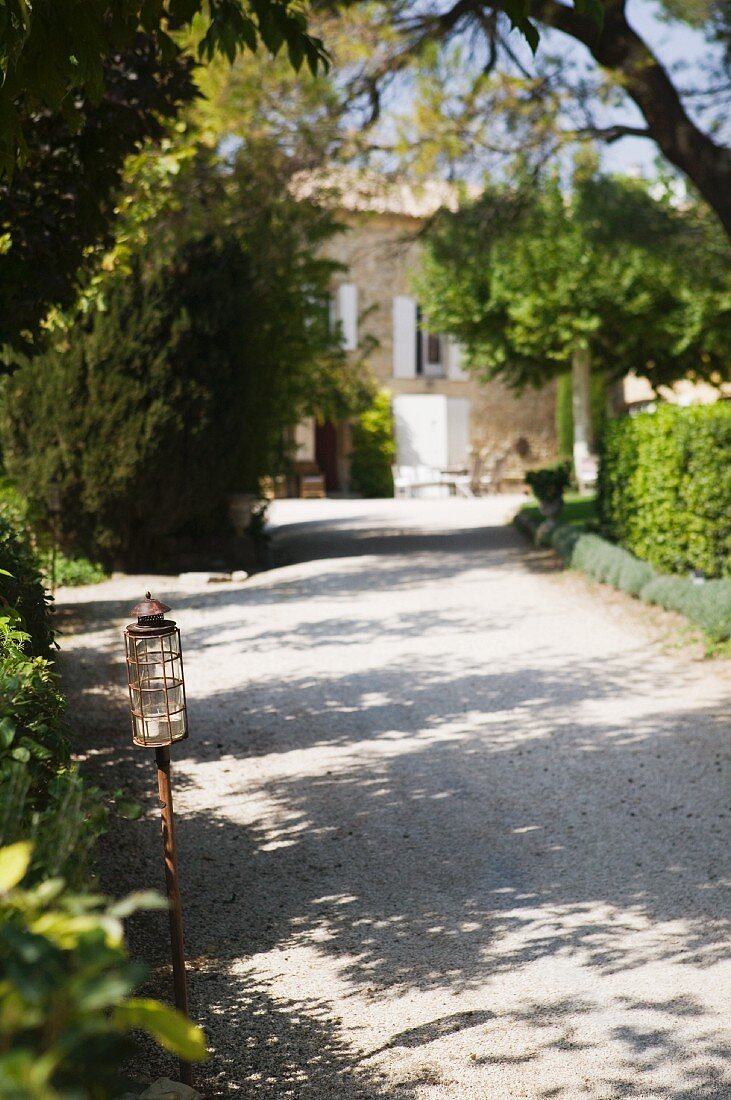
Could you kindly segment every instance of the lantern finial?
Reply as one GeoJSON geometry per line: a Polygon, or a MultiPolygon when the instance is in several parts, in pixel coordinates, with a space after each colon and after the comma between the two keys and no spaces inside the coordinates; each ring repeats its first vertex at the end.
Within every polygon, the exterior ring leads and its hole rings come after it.
{"type": "Polygon", "coordinates": [[[131,612],[141,624],[158,624],[162,622],[166,613],[171,610],[169,606],[152,597],[148,590],[145,600],[136,605],[131,612]]]}

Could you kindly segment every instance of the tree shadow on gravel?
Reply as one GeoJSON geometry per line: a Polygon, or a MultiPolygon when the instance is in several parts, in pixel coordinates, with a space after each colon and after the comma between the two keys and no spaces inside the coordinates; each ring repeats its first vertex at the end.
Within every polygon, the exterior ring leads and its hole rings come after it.
{"type": "Polygon", "coordinates": [[[276,996],[254,971],[223,973],[223,982],[214,977],[197,989],[207,997],[206,1029],[214,1054],[213,1072],[201,1068],[197,1075],[206,1095],[239,1095],[258,1100],[380,1100],[395,1095],[401,1100],[415,1099],[421,1081],[417,1077],[394,1087],[380,1071],[369,1069],[358,1052],[340,1034],[339,1024],[329,1002],[310,999],[292,1000],[276,996]]]}
{"type": "MultiPolygon", "coordinates": [[[[186,811],[178,828],[190,958],[235,960],[296,942],[309,928],[323,931],[318,950],[336,964],[338,979],[349,988],[383,993],[449,988],[458,994],[547,958],[574,956],[598,974],[626,973],[660,962],[707,967],[729,956],[727,921],[719,887],[726,865],[728,731],[721,713],[702,710],[636,716],[630,726],[581,718],[582,704],[596,706],[619,690],[643,692],[643,672],[588,664],[550,673],[536,667],[493,676],[410,669],[408,699],[403,699],[404,668],[270,683],[262,695],[234,691],[216,696],[215,721],[207,699],[193,705],[195,736],[176,750],[176,787],[186,811]],[[256,810],[247,813],[251,781],[238,778],[235,761],[259,755],[269,761],[273,774],[256,784],[256,810]],[[675,936],[654,929],[666,922],[682,922],[675,936]],[[215,801],[206,798],[207,777],[216,773],[215,801]],[[546,745],[557,763],[546,773],[546,745]],[[195,785],[185,773],[192,763],[198,766],[195,785]],[[222,772],[229,787],[218,791],[222,772]]],[[[107,789],[122,785],[142,798],[150,814],[143,822],[117,822],[105,848],[105,885],[114,891],[162,884],[152,755],[130,747],[126,703],[85,683],[88,766],[107,789]],[[102,710],[88,711],[94,692],[102,710]]],[[[632,1072],[608,1080],[607,1096],[638,1095],[678,1100],[723,1086],[731,1097],[731,1077],[719,1077],[720,1039],[711,1028],[681,1058],[668,1021],[641,1057],[634,1049],[644,1033],[628,1024],[614,1032],[638,1067],[681,1066],[695,1093],[657,1086],[634,1092],[632,1072]]],[[[193,1000],[206,1026],[246,1032],[241,982],[229,978],[215,1005],[193,975],[193,1000]]],[[[165,922],[157,914],[138,917],[131,925],[132,951],[153,961],[168,957],[165,922]]],[[[316,1042],[330,1078],[337,1078],[347,1057],[334,1029],[316,1042]]],[[[212,1089],[225,1068],[229,1040],[221,1041],[206,1083],[212,1089]]],[[[329,1095],[316,1075],[292,1096],[329,1095]]],[[[266,1026],[288,1032],[288,1009],[277,1009],[266,1026]]],[[[379,1096],[368,1092],[330,1085],[333,1097],[379,1096]]],[[[556,1018],[550,1003],[531,1007],[534,1020],[556,1018]]],[[[314,1028],[304,1007],[293,1030],[314,1028]]],[[[258,1073],[259,1040],[251,1048],[251,1073],[258,1073]]],[[[572,1100],[571,1087],[542,1097],[572,1100]]],[[[277,1072],[286,1081],[291,1070],[286,1060],[277,1072]]],[[[267,1097],[261,1082],[249,1095],[267,1097]]]]}
{"type": "MultiPolygon", "coordinates": [[[[728,730],[722,710],[658,701],[657,670],[629,651],[606,659],[541,665],[526,654],[515,669],[463,668],[406,656],[382,667],[331,668],[258,680],[246,669],[246,655],[278,648],[294,657],[313,644],[327,654],[337,647],[473,628],[471,611],[418,610],[373,620],[352,606],[353,568],[322,576],[268,578],[258,586],[171,598],[176,610],[214,606],[223,612],[215,627],[196,627],[183,633],[200,690],[191,694],[191,739],[174,750],[180,814],[179,835],[193,1006],[214,1042],[214,1058],[200,1073],[204,1095],[349,1100],[409,1099],[440,1083],[426,1075],[386,1087],[378,1062],[395,1049],[420,1050],[474,1028],[475,1067],[536,1066],[555,1054],[602,1067],[588,1084],[539,1084],[533,1100],[635,1096],[661,1100],[731,1096],[730,1049],[714,1016],[690,997],[656,997],[641,969],[660,963],[706,968],[729,956],[728,923],[719,885],[728,866],[728,730]],[[472,995],[491,984],[507,991],[517,976],[546,960],[575,959],[598,979],[628,974],[632,996],[612,995],[611,1010],[591,998],[562,998],[550,988],[516,1006],[501,997],[472,1014],[447,1011],[364,1052],[349,1045],[328,1001],[285,997],[245,960],[306,944],[344,996],[392,997],[417,993],[472,995]],[[302,629],[261,625],[260,610],[289,596],[344,605],[302,629]],[[204,691],[206,661],[215,661],[215,644],[228,630],[227,643],[240,648],[242,666],[222,690],[204,691]],[[506,1023],[526,1041],[501,1049],[492,1022],[506,1023]],[[609,718],[602,704],[619,698],[628,706],[609,718]]],[[[110,648],[107,667],[93,663],[94,649],[77,646],[64,661],[78,748],[95,780],[109,790],[121,785],[142,798],[149,812],[141,822],[115,822],[104,847],[104,884],[115,892],[162,883],[152,755],[132,748],[118,650],[110,648]]],[[[415,550],[384,568],[370,557],[355,567],[363,590],[438,583],[485,561],[454,545],[442,558],[415,550]]],[[[165,918],[153,913],[131,922],[132,950],[154,961],[167,957],[165,918]]],[[[127,608],[113,600],[84,605],[88,623],[120,619],[127,608]]],[[[494,565],[518,569],[509,538],[496,541],[494,565]]],[[[500,632],[510,619],[480,615],[480,629],[500,632]]],[[[117,646],[117,628],[99,633],[100,646],[117,646]]],[[[163,989],[166,973],[159,969],[149,988],[163,989]]]]}
{"type": "Polygon", "coordinates": [[[587,1021],[602,1008],[591,999],[572,997],[548,998],[530,1000],[519,1009],[506,1014],[513,1028],[530,1028],[531,1039],[519,1055],[509,1055],[499,1049],[477,1055],[476,1062],[481,1065],[527,1065],[555,1052],[568,1056],[578,1052],[587,1066],[580,1079],[535,1088],[534,1100],[577,1100],[581,1097],[640,1097],[644,1100],[694,1100],[705,1097],[726,1097],[731,1094],[731,1074],[727,1071],[731,1047],[724,1019],[719,1019],[696,1035],[691,1045],[678,1038],[678,1022],[707,1017],[705,1006],[691,998],[646,1000],[618,997],[615,1007],[624,1011],[627,1023],[607,1026],[607,1040],[621,1041],[625,1055],[609,1068],[599,1043],[587,1038],[587,1021]],[[637,1023],[632,1019],[638,1012],[652,1017],[652,1024],[637,1023]],[[668,1070],[685,1080],[681,1086],[667,1082],[668,1070]]]}

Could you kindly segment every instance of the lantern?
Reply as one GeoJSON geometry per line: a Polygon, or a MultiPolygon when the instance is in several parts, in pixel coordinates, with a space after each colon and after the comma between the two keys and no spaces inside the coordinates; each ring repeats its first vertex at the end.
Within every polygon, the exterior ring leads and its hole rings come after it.
{"type": "Polygon", "coordinates": [[[175,622],[164,618],[170,607],[153,598],[148,591],[145,600],[132,609],[132,614],[137,616],[137,622],[128,625],[124,633],[125,640],[129,691],[132,719],[133,741],[137,746],[154,748],[171,745],[188,737],[185,691],[180,634],[175,622]]]}
{"type": "MultiPolygon", "coordinates": [[[[170,608],[147,593],[145,599],[132,610],[138,621],[128,625],[124,633],[133,740],[136,746],[155,748],[161,818],[165,877],[168,899],[175,1007],[187,1017],[188,1009],[181,902],[176,852],[171,771],[170,746],[188,737],[185,691],[180,633],[174,621],[164,618],[170,608]]],[[[180,1059],[181,1081],[189,1086],[193,1083],[190,1063],[180,1059]]]]}

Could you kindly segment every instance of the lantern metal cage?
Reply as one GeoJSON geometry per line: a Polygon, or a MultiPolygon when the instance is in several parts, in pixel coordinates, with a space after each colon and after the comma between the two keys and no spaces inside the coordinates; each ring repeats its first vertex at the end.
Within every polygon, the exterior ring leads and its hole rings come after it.
{"type": "Polygon", "coordinates": [[[164,615],[170,608],[151,597],[148,591],[145,600],[133,609],[132,614],[137,615],[137,622],[128,625],[124,632],[128,683],[134,743],[141,747],[159,748],[184,740],[188,736],[185,689],[180,633],[174,621],[165,619],[164,615]]]}

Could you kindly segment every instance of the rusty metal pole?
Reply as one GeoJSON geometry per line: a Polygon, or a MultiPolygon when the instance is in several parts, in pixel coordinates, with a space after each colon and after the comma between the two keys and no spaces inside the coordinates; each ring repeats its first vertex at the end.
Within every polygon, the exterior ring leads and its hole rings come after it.
{"type": "MultiPolygon", "coordinates": [[[[171,775],[171,761],[169,745],[155,749],[161,818],[166,888],[169,904],[169,919],[175,1007],[188,1017],[188,1004],[181,902],[176,853],[171,775]]],[[[192,1069],[190,1063],[181,1059],[179,1064],[182,1084],[192,1085],[192,1069]]]]}

